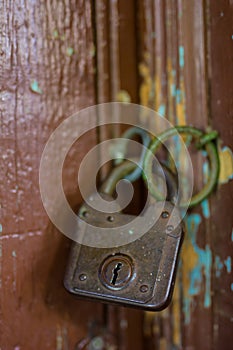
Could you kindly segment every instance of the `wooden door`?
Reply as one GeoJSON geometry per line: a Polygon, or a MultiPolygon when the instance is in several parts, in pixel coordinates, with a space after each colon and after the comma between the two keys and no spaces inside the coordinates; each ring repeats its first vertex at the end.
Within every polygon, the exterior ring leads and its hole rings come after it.
{"type": "MultiPolygon", "coordinates": [[[[5,350],[55,349],[68,350],[85,348],[86,339],[97,336],[92,348],[100,346],[98,340],[107,338],[113,349],[125,350],[154,349],[230,349],[232,341],[232,237],[232,152],[232,61],[232,1],[170,0],[119,0],[115,1],[49,0],[42,1],[2,0],[0,57],[1,63],[1,151],[0,214],[0,292],[1,298],[0,321],[0,349],[5,350]],[[41,155],[48,137],[65,118],[87,106],[110,101],[118,101],[139,103],[157,110],[172,122],[179,124],[192,124],[205,130],[209,125],[220,133],[219,149],[221,162],[220,180],[216,192],[202,205],[192,210],[187,218],[188,230],[182,252],[182,262],[178,276],[172,305],[163,312],[154,314],[124,308],[110,307],[75,299],[66,292],[62,284],[70,243],[49,221],[40,199],[38,172],[41,155]]],[[[67,161],[63,176],[65,191],[70,203],[75,207],[81,203],[81,197],[75,185],[77,167],[84,155],[109,133],[117,135],[120,130],[112,129],[99,132],[93,130],[73,147],[67,161]]],[[[202,186],[202,162],[194,174],[198,185],[202,186]]]]}

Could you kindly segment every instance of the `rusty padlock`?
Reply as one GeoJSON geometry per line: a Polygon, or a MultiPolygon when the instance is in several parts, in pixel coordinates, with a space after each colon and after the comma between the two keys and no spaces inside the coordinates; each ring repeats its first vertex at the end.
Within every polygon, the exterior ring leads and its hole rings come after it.
{"type": "MultiPolygon", "coordinates": [[[[79,210],[79,219],[84,223],[83,236],[87,234],[90,227],[94,227],[93,232],[97,241],[101,238],[101,228],[109,229],[116,228],[116,241],[112,243],[113,247],[97,248],[77,243],[73,243],[64,281],[66,289],[74,295],[91,300],[144,309],[145,310],[158,311],[166,307],[171,299],[178,262],[178,257],[182,242],[183,234],[183,226],[178,211],[170,201],[163,202],[156,202],[149,205],[148,213],[153,217],[158,217],[151,226],[150,220],[144,220],[145,227],[148,223],[149,229],[135,240],[125,244],[117,244],[118,234],[122,237],[132,235],[136,225],[130,226],[136,216],[117,212],[113,214],[95,210],[85,203],[79,210]],[[127,227],[127,231],[121,232],[121,226],[127,227]]],[[[118,180],[122,178],[134,168],[136,164],[126,161],[113,169],[100,191],[106,200],[113,201],[112,193],[118,180]]]]}

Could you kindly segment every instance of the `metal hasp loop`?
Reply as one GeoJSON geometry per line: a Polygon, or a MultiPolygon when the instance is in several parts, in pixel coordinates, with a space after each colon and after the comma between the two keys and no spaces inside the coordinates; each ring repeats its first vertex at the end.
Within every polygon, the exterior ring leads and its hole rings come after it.
{"type": "Polygon", "coordinates": [[[100,189],[100,192],[111,195],[113,194],[116,188],[116,185],[118,181],[126,177],[129,173],[133,171],[138,167],[137,164],[127,160],[117,166],[113,168],[109,175],[102,185],[100,189]]]}
{"type": "MultiPolygon", "coordinates": [[[[176,126],[176,127],[169,129],[162,133],[152,141],[148,150],[145,155],[144,162],[144,172],[143,176],[144,180],[151,179],[153,175],[152,172],[153,154],[155,154],[162,143],[170,137],[177,135],[177,132],[186,135],[190,135],[197,140],[196,148],[201,149],[205,149],[208,155],[210,168],[208,180],[200,192],[192,196],[190,203],[180,203],[180,207],[192,207],[198,204],[208,197],[215,187],[218,180],[219,172],[219,158],[217,148],[213,141],[217,138],[218,134],[216,131],[212,131],[209,133],[205,133],[198,129],[193,127],[187,126],[176,126]]],[[[162,199],[157,187],[151,180],[147,182],[149,192],[157,199],[160,200],[162,199]]]]}
{"type": "MultiPolygon", "coordinates": [[[[142,173],[143,160],[146,152],[146,147],[147,149],[151,141],[151,139],[149,135],[145,130],[138,127],[132,127],[128,129],[121,135],[121,138],[126,139],[132,139],[136,136],[140,136],[144,147],[137,167],[135,165],[135,168],[125,175],[124,178],[132,182],[133,182],[139,179],[142,173]]],[[[128,140],[124,140],[124,142],[120,143],[116,147],[113,153],[118,155],[118,157],[115,161],[115,164],[119,164],[123,162],[126,155],[126,150],[128,142],[128,140]]]]}
{"type": "MultiPolygon", "coordinates": [[[[104,193],[109,195],[113,195],[114,191],[115,191],[117,182],[122,179],[125,179],[127,174],[134,172],[134,168],[138,168],[138,165],[128,160],[127,160],[122,163],[112,169],[112,170],[102,185],[99,192],[104,193]]],[[[160,171],[165,177],[167,188],[167,200],[172,202],[173,203],[176,201],[177,197],[177,182],[175,177],[171,170],[164,164],[161,164],[161,168],[160,171]]],[[[154,176],[159,174],[153,174],[153,176],[154,176]]]]}

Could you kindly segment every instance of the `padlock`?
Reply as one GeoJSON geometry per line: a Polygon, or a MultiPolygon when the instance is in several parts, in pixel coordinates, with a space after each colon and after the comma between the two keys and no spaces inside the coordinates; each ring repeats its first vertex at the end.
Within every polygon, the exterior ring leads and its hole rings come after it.
{"type": "MultiPolygon", "coordinates": [[[[183,227],[178,211],[171,202],[166,201],[161,212],[161,202],[150,203],[150,211],[160,215],[151,228],[139,238],[127,244],[109,248],[99,248],[73,243],[64,281],[65,288],[74,295],[91,300],[154,311],[159,311],[166,307],[170,302],[174,285],[176,271],[178,263],[178,257],[182,242],[183,234],[183,227]]],[[[100,228],[115,228],[133,222],[134,216],[118,212],[111,214],[98,211],[85,203],[79,210],[79,216],[81,220],[95,227],[95,234],[98,240],[100,228]]],[[[100,190],[105,194],[105,199],[113,199],[108,193],[112,193],[117,181],[125,175],[133,167],[131,162],[126,161],[114,169],[100,190]]],[[[85,230],[89,230],[88,224],[85,230]]]]}

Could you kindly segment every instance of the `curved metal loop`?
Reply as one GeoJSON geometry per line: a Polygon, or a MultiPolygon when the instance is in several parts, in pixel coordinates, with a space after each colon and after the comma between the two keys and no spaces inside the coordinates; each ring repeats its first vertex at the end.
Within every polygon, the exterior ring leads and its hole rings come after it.
{"type": "MultiPolygon", "coordinates": [[[[138,127],[132,127],[128,129],[121,135],[121,138],[126,139],[131,139],[136,136],[140,136],[141,137],[143,146],[147,148],[149,145],[151,141],[151,139],[149,135],[145,130],[138,127]]],[[[123,178],[126,179],[132,182],[133,182],[139,179],[142,173],[142,170],[143,160],[147,149],[143,148],[141,156],[137,167],[135,166],[136,167],[123,178]]],[[[127,150],[126,151],[128,140],[123,140],[126,142],[119,143],[118,147],[116,147],[113,152],[116,156],[117,154],[117,159],[115,159],[115,164],[119,164],[123,162],[126,154],[127,150]]]]}
{"type": "Polygon", "coordinates": [[[215,187],[218,180],[219,172],[219,161],[218,152],[216,146],[212,141],[216,138],[218,134],[214,131],[208,134],[203,133],[202,131],[193,127],[187,126],[176,126],[176,127],[169,129],[162,133],[156,138],[152,142],[148,150],[145,155],[143,169],[144,172],[143,177],[146,182],[148,186],[148,189],[152,196],[159,200],[162,200],[161,194],[159,193],[158,189],[152,181],[147,182],[145,178],[152,179],[152,160],[153,154],[155,154],[162,143],[170,137],[177,135],[177,132],[186,135],[190,135],[198,141],[196,145],[198,149],[204,148],[207,153],[209,160],[210,168],[209,177],[207,182],[204,186],[200,192],[192,196],[190,203],[179,203],[180,207],[192,207],[198,204],[208,197],[215,187]]]}
{"type": "MultiPolygon", "coordinates": [[[[100,189],[100,192],[110,195],[113,195],[118,181],[126,177],[127,174],[132,172],[138,167],[136,163],[127,160],[115,167],[113,169],[107,178],[103,183],[100,189]]],[[[174,174],[172,172],[166,165],[161,163],[161,168],[157,169],[153,176],[165,177],[167,189],[167,199],[173,203],[176,201],[178,195],[177,186],[177,181],[174,174]]]]}

